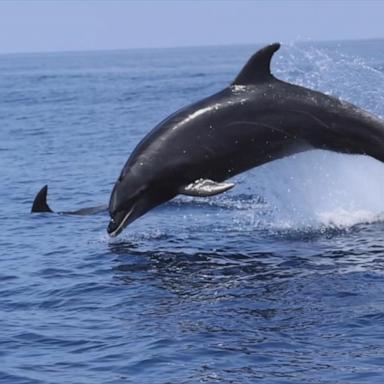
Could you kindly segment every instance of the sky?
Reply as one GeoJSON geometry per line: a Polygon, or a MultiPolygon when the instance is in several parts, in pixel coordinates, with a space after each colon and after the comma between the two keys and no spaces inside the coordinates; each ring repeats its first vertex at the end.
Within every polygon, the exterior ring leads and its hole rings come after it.
{"type": "Polygon", "coordinates": [[[88,50],[211,45],[254,44],[278,41],[286,43],[307,40],[317,41],[355,39],[384,38],[384,1],[336,0],[306,0],[234,1],[214,0],[208,1],[172,0],[133,1],[51,0],[40,1],[28,0],[0,0],[0,53],[88,50]]]}

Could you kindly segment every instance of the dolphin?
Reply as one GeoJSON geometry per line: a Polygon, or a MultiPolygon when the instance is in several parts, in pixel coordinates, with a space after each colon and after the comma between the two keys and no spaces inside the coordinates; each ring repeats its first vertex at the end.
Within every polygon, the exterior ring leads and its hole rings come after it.
{"type": "Polygon", "coordinates": [[[117,235],[128,225],[153,208],[181,194],[195,196],[210,196],[222,193],[232,188],[234,184],[225,180],[259,165],[287,156],[316,148],[351,154],[365,154],[384,162],[384,121],[373,115],[349,103],[328,95],[280,80],[271,74],[270,65],[273,54],[281,47],[276,43],[264,47],[253,55],[230,85],[217,93],[193,104],[180,109],[162,121],[142,139],[126,162],[112,190],[109,205],[110,221],[107,230],[112,237],[117,235]]]}
{"type": "MultiPolygon", "coordinates": [[[[47,200],[48,186],[46,185],[41,188],[41,189],[36,195],[31,208],[31,213],[55,213],[48,205],[47,200]]],[[[89,215],[107,211],[107,205],[102,205],[98,206],[86,208],[82,208],[74,211],[70,211],[58,212],[59,214],[76,215],[89,215]]]]}
{"type": "MultiPolygon", "coordinates": [[[[235,175],[276,159],[312,149],[322,149],[351,154],[364,154],[384,162],[384,121],[352,104],[331,96],[277,79],[271,72],[270,65],[273,54],[281,47],[278,42],[261,49],[254,54],[229,86],[215,94],[183,108],[163,120],[148,133],[136,147],[125,164],[111,193],[108,209],[111,218],[107,230],[112,237],[116,236],[128,225],[153,208],[172,199],[179,194],[194,196],[211,196],[222,193],[234,187],[234,183],[226,181],[235,175]]],[[[47,203],[47,185],[37,194],[31,212],[52,212],[47,203]]],[[[71,214],[88,214],[105,210],[105,205],[62,213],[71,214]]]]}

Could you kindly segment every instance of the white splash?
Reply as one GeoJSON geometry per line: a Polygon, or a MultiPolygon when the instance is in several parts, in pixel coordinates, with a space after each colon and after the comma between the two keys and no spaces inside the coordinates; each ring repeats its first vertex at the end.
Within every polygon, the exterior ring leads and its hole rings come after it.
{"type": "Polygon", "coordinates": [[[258,207],[255,207],[255,217],[254,222],[259,226],[273,227],[284,229],[290,228],[297,229],[309,227],[348,227],[361,223],[369,223],[384,220],[384,164],[367,156],[348,155],[319,150],[313,150],[266,164],[241,177],[240,182],[252,193],[259,195],[268,203],[269,213],[262,212],[259,217],[258,207]]]}
{"type": "Polygon", "coordinates": [[[366,223],[373,223],[384,219],[384,213],[377,213],[367,210],[348,210],[341,208],[339,208],[333,211],[327,211],[318,213],[318,218],[321,223],[327,227],[344,228],[352,227],[357,224],[366,223]]]}

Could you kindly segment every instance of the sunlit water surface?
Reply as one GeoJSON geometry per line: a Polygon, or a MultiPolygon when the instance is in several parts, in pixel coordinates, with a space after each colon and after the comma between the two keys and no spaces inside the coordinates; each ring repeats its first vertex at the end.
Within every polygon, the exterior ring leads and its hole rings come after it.
{"type": "MultiPolygon", "coordinates": [[[[370,158],[315,151],[270,163],[235,178],[236,187],[229,193],[210,199],[181,197],[143,216],[114,241],[106,235],[107,213],[83,217],[29,213],[34,195],[46,182],[50,186],[49,203],[57,211],[107,203],[114,182],[133,147],[157,122],[175,110],[225,87],[259,45],[251,46],[0,56],[0,156],[1,160],[0,309],[0,382],[13,384],[124,383],[383,383],[384,375],[384,165],[370,158]]],[[[342,97],[378,115],[384,115],[384,41],[373,41],[324,44],[316,43],[285,45],[274,58],[273,71],[280,78],[342,97]]]]}

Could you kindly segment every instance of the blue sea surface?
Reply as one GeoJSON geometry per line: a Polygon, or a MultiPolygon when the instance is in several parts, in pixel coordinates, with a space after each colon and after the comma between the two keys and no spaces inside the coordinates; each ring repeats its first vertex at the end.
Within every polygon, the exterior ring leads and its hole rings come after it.
{"type": "MultiPolygon", "coordinates": [[[[154,210],[132,224],[117,239],[110,239],[106,232],[108,213],[80,217],[56,214],[29,214],[34,196],[45,183],[49,185],[49,205],[57,212],[108,203],[112,187],[130,153],[142,137],[169,113],[226,87],[259,45],[215,47],[37,54],[0,55],[0,153],[1,167],[0,202],[0,382],[8,384],[229,383],[295,384],[384,383],[384,165],[370,157],[345,155],[316,150],[269,163],[234,178],[236,185],[230,192],[209,199],[180,197],[154,210]]],[[[384,40],[325,43],[308,42],[284,45],[273,59],[272,71],[277,77],[343,98],[378,115],[384,115],[384,40]]]]}

